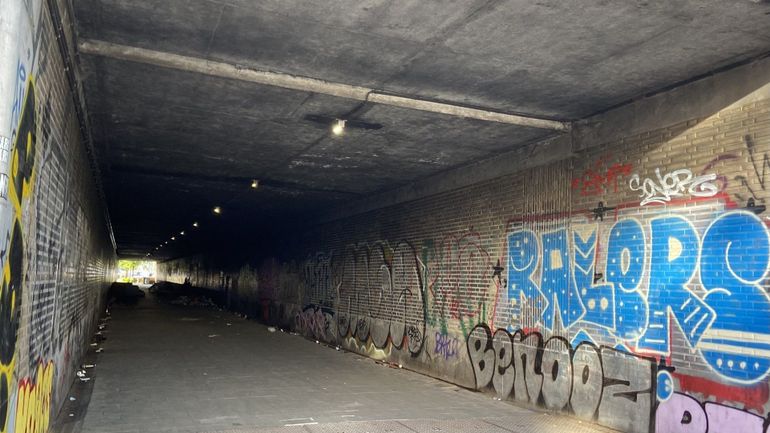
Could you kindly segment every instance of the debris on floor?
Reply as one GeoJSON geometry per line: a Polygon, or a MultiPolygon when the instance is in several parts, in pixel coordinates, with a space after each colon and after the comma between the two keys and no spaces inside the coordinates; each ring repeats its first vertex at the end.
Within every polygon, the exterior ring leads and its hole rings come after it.
{"type": "Polygon", "coordinates": [[[205,297],[197,297],[195,296],[191,297],[183,295],[169,301],[170,304],[175,305],[195,307],[216,307],[216,305],[211,298],[205,297]]]}
{"type": "Polygon", "coordinates": [[[173,305],[189,307],[218,308],[223,304],[224,298],[224,293],[220,291],[205,289],[192,286],[188,284],[179,284],[167,282],[159,282],[151,286],[148,290],[152,294],[160,301],[173,305]]]}
{"type": "Polygon", "coordinates": [[[143,291],[137,286],[131,283],[113,282],[108,291],[108,304],[117,303],[127,305],[135,305],[140,299],[145,297],[145,292],[143,291]]]}

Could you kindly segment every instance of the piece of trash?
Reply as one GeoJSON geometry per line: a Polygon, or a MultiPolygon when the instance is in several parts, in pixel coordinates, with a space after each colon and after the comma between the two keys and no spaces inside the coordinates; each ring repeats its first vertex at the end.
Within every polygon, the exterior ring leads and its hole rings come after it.
{"type": "Polygon", "coordinates": [[[94,347],[98,345],[98,343],[90,343],[90,346],[93,347],[94,347]]]}
{"type": "Polygon", "coordinates": [[[86,382],[90,381],[91,378],[86,377],[82,377],[79,379],[83,382],[86,382]]]}
{"type": "Polygon", "coordinates": [[[77,376],[83,378],[81,377],[85,377],[86,373],[85,370],[78,370],[76,373],[77,376]]]}
{"type": "Polygon", "coordinates": [[[77,399],[74,397],[70,396],[69,399],[70,401],[74,401],[77,399]]]}
{"type": "Polygon", "coordinates": [[[232,324],[230,323],[226,323],[226,326],[232,326],[232,324]]]}
{"type": "Polygon", "coordinates": [[[339,351],[340,350],[340,346],[336,346],[336,350],[339,351]]]}
{"type": "MultiPolygon", "coordinates": [[[[274,327],[267,327],[268,331],[272,333],[276,332],[276,328],[274,327]]],[[[283,330],[280,331],[283,332],[283,330]]]]}
{"type": "Polygon", "coordinates": [[[74,417],[74,413],[69,413],[69,417],[74,417]]]}
{"type": "Polygon", "coordinates": [[[104,349],[103,348],[99,348],[94,351],[97,353],[102,353],[104,349]]]}
{"type": "Polygon", "coordinates": [[[319,340],[315,340],[316,344],[320,344],[319,340]]]}
{"type": "Polygon", "coordinates": [[[220,336],[217,334],[212,334],[208,335],[209,338],[213,338],[218,337],[220,336]]]}
{"type": "Polygon", "coordinates": [[[84,364],[83,363],[82,368],[93,368],[96,366],[93,364],[84,364]]]}
{"type": "Polygon", "coordinates": [[[401,368],[399,369],[403,368],[402,364],[398,364],[398,368],[401,368]]]}

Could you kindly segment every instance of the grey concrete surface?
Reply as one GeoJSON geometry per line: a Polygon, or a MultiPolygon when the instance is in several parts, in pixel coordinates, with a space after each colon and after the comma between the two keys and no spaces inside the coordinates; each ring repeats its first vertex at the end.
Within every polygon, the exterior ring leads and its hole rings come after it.
{"type": "MultiPolygon", "coordinates": [[[[251,68],[367,87],[404,96],[567,121],[582,119],[627,102],[765,55],[770,51],[770,3],[763,1],[704,2],[693,0],[650,2],[479,0],[439,1],[333,0],[318,2],[291,0],[165,0],[81,0],[73,3],[78,38],[137,47],[251,68]]],[[[142,256],[149,252],[166,258],[181,256],[222,239],[242,238],[245,231],[268,234],[289,226],[315,220],[317,215],[356,200],[400,188],[425,192],[420,183],[431,176],[512,154],[516,162],[527,145],[553,138],[547,131],[472,120],[295,91],[120,60],[82,52],[78,56],[84,92],[120,254],[142,256]],[[211,224],[197,234],[194,247],[180,243],[153,250],[172,235],[207,215],[215,204],[226,204],[228,224],[211,224]],[[382,125],[380,130],[350,128],[344,137],[330,137],[330,123],[308,120],[309,115],[382,125]],[[253,177],[262,180],[258,193],[247,188],[253,177]],[[139,197],[151,214],[124,197],[139,197]]],[[[636,125],[625,118],[608,118],[601,127],[591,125],[586,143],[636,125]]],[[[653,115],[634,109],[630,118],[659,120],[657,114],[676,114],[668,100],[653,115]]],[[[385,203],[380,195],[368,201],[385,203]]]]}
{"type": "Polygon", "coordinates": [[[227,432],[239,433],[276,431],[295,432],[437,432],[605,432],[609,430],[570,418],[533,411],[495,400],[491,396],[471,391],[415,373],[378,364],[370,359],[314,343],[299,336],[280,332],[272,333],[264,326],[221,311],[160,305],[151,297],[132,307],[115,307],[105,334],[107,338],[92,370],[92,394],[80,428],[69,430],[82,433],[155,432],[227,432]]]}

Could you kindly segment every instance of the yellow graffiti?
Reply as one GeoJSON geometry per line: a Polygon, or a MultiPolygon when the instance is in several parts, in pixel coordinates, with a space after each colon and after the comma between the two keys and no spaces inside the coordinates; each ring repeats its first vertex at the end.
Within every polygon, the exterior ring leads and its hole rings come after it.
{"type": "MultiPolygon", "coordinates": [[[[35,113],[35,88],[33,79],[30,77],[10,157],[10,164],[8,188],[8,199],[12,208],[12,216],[8,232],[5,236],[8,241],[3,260],[2,279],[0,294],[0,364],[0,404],[4,409],[0,416],[0,433],[6,433],[13,424],[11,411],[12,382],[17,360],[16,341],[19,324],[23,278],[22,271],[24,248],[22,222],[23,202],[31,194],[33,186],[37,127],[35,113]]],[[[30,424],[28,418],[18,418],[16,431],[46,431],[36,429],[38,425],[48,424],[48,414],[43,418],[30,424]],[[34,429],[22,427],[26,424],[34,429]],[[19,426],[25,429],[19,430],[19,426]]],[[[46,385],[46,380],[53,370],[46,367],[42,376],[39,368],[37,384],[48,390],[47,403],[50,407],[50,384],[46,385]]],[[[29,395],[23,395],[26,386],[19,389],[18,404],[24,404],[23,411],[19,413],[29,414],[29,395]]],[[[38,385],[32,388],[42,387],[38,385]]]]}
{"type": "Polygon", "coordinates": [[[40,363],[38,366],[34,384],[27,381],[22,381],[19,386],[16,410],[15,433],[46,433],[49,425],[51,406],[52,391],[55,366],[50,360],[47,364],[40,363]]]}

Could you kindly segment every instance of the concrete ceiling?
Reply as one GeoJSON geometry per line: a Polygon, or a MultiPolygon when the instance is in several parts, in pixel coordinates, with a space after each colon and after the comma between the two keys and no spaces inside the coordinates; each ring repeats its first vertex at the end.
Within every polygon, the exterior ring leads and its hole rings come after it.
{"type": "MultiPolygon", "coordinates": [[[[630,99],[770,51],[770,6],[767,2],[679,0],[665,2],[586,0],[581,2],[510,0],[409,0],[398,2],[386,0],[77,0],[74,4],[79,40],[97,40],[382,90],[401,95],[567,121],[583,118],[630,99]]],[[[441,171],[491,157],[521,145],[553,135],[553,131],[449,116],[227,79],[101,56],[80,54],[89,113],[120,254],[143,254],[198,219],[207,221],[183,249],[171,249],[165,254],[178,254],[242,232],[276,231],[280,222],[307,218],[320,210],[368,194],[404,185],[441,171]],[[379,130],[348,129],[343,137],[330,136],[328,126],[303,119],[309,114],[346,118],[383,125],[379,130]],[[218,203],[226,212],[214,220],[209,211],[218,203]],[[253,192],[248,184],[252,178],[260,179],[260,188],[253,192]]]]}

